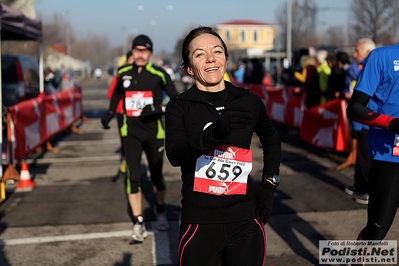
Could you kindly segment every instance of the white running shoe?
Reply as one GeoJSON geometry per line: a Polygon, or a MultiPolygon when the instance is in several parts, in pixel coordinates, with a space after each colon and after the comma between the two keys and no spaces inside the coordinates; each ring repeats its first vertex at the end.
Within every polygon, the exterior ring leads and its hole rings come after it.
{"type": "Polygon", "coordinates": [[[355,193],[355,197],[354,198],[355,202],[362,204],[363,204],[367,205],[369,201],[369,194],[367,193],[362,194],[358,193],[355,193]]]}
{"type": "Polygon", "coordinates": [[[137,242],[143,242],[146,237],[148,236],[148,232],[147,232],[144,224],[141,224],[137,223],[133,225],[133,232],[131,238],[137,242]]]}
{"type": "Polygon", "coordinates": [[[356,192],[354,186],[346,185],[348,186],[345,186],[344,192],[349,195],[353,196],[355,193],[356,192]]]}
{"type": "Polygon", "coordinates": [[[165,231],[169,228],[169,224],[167,220],[167,218],[166,211],[165,211],[162,213],[157,213],[156,208],[155,206],[154,208],[154,212],[156,217],[155,226],[157,230],[161,231],[165,231]]]}

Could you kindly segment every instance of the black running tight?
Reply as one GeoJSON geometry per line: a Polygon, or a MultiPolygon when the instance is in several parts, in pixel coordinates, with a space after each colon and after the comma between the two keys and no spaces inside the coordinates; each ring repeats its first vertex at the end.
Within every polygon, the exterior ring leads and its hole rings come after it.
{"type": "Polygon", "coordinates": [[[163,191],[166,187],[162,172],[163,164],[163,159],[164,139],[155,139],[147,141],[141,141],[133,137],[129,136],[124,140],[125,155],[127,163],[128,168],[127,169],[126,190],[127,194],[136,193],[141,190],[140,181],[141,180],[140,171],[142,151],[144,151],[146,155],[150,172],[152,182],[157,191],[163,191]]]}
{"type": "Polygon", "coordinates": [[[368,216],[367,226],[362,231],[362,239],[367,240],[382,240],[387,234],[395,217],[395,215],[399,205],[399,163],[395,163],[373,160],[371,160],[370,177],[369,175],[370,182],[369,193],[368,216]]]}

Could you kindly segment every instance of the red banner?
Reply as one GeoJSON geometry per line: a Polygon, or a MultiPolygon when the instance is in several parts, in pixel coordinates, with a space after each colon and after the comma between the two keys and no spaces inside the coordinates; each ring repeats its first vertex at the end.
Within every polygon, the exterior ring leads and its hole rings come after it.
{"type": "Polygon", "coordinates": [[[45,141],[48,137],[46,128],[46,124],[43,118],[45,112],[44,110],[43,99],[39,98],[26,100],[8,108],[8,112],[10,113],[11,121],[11,132],[13,133],[12,140],[13,155],[16,160],[22,159],[24,157],[45,141]]]}
{"type": "Polygon", "coordinates": [[[304,102],[305,102],[306,93],[297,94],[293,92],[293,87],[289,86],[291,87],[285,87],[284,92],[285,90],[286,96],[286,104],[284,116],[284,124],[296,128],[300,128],[302,124],[303,114],[303,112],[305,108],[304,102]]]}
{"type": "Polygon", "coordinates": [[[46,121],[47,128],[49,136],[53,136],[71,125],[75,121],[80,118],[82,114],[81,90],[78,88],[68,90],[49,95],[44,98],[46,121]]]}
{"type": "Polygon", "coordinates": [[[285,124],[285,110],[287,97],[286,96],[286,90],[282,88],[268,87],[267,88],[267,96],[266,107],[269,117],[273,120],[277,122],[285,124]]]}
{"type": "Polygon", "coordinates": [[[304,105],[305,93],[299,94],[293,93],[293,87],[285,87],[266,86],[255,84],[250,84],[247,86],[250,91],[259,96],[263,101],[266,107],[267,112],[270,118],[274,121],[296,128],[300,128],[302,122],[304,105]]]}
{"type": "Polygon", "coordinates": [[[12,147],[7,147],[8,149],[12,148],[14,157],[12,160],[21,160],[51,137],[70,126],[83,115],[81,93],[81,88],[74,88],[65,91],[61,91],[50,95],[24,101],[8,108],[11,120],[10,124],[12,135],[11,137],[12,147]]]}
{"type": "Polygon", "coordinates": [[[293,86],[283,86],[279,87],[273,86],[266,86],[259,84],[241,84],[232,80],[235,86],[243,87],[248,89],[253,93],[259,96],[264,103],[269,116],[273,121],[278,122],[291,127],[300,129],[300,135],[303,140],[319,148],[328,149],[332,149],[338,151],[349,151],[348,134],[348,121],[346,117],[346,102],[338,99],[332,101],[305,111],[305,103],[306,92],[303,91],[299,94],[293,92],[293,86]]]}
{"type": "Polygon", "coordinates": [[[347,124],[347,120],[345,114],[345,101],[340,99],[336,99],[321,105],[317,106],[305,111],[301,126],[300,135],[304,141],[320,148],[329,149],[339,151],[349,151],[347,124]]]}

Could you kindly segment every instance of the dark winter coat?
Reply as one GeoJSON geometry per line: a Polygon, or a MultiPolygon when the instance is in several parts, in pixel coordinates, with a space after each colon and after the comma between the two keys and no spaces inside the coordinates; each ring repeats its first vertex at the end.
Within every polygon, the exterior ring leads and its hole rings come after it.
{"type": "MultiPolygon", "coordinates": [[[[218,118],[219,113],[212,104],[204,100],[195,85],[185,92],[170,100],[167,107],[165,119],[166,135],[166,141],[165,145],[167,157],[172,165],[181,167],[182,189],[182,223],[222,223],[246,220],[255,218],[256,199],[255,194],[257,185],[249,180],[246,195],[217,196],[193,191],[195,167],[197,158],[203,155],[208,154],[217,147],[224,144],[244,148],[250,150],[254,132],[256,133],[263,148],[263,174],[279,174],[281,146],[280,139],[267,114],[265,106],[261,99],[256,95],[245,89],[236,87],[226,81],[225,86],[229,93],[229,97],[225,106],[225,110],[234,106],[247,107],[253,119],[249,125],[242,129],[233,130],[228,138],[223,140],[213,140],[204,128],[210,122],[215,123],[218,118]]],[[[262,173],[252,173],[255,181],[260,181],[262,173]]]]}

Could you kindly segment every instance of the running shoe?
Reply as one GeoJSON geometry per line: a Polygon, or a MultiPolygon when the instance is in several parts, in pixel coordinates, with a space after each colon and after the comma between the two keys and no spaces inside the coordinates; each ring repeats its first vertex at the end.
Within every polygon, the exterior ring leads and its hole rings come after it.
{"type": "Polygon", "coordinates": [[[345,187],[344,192],[349,195],[353,196],[355,194],[355,190],[354,186],[350,186],[348,185],[346,186],[345,187]]]}
{"type": "Polygon", "coordinates": [[[157,207],[154,207],[154,211],[156,218],[155,224],[155,228],[160,231],[164,231],[168,229],[169,228],[169,224],[167,220],[167,217],[166,212],[161,213],[157,213],[156,208],[157,207]]]}
{"type": "Polygon", "coordinates": [[[369,194],[365,193],[364,194],[356,193],[355,194],[354,198],[355,202],[356,202],[360,204],[364,204],[367,205],[369,201],[369,194]]]}
{"type": "Polygon", "coordinates": [[[144,239],[148,236],[148,232],[147,232],[144,224],[141,224],[137,223],[133,225],[133,232],[131,238],[137,242],[141,242],[140,243],[144,241],[144,239]]]}

